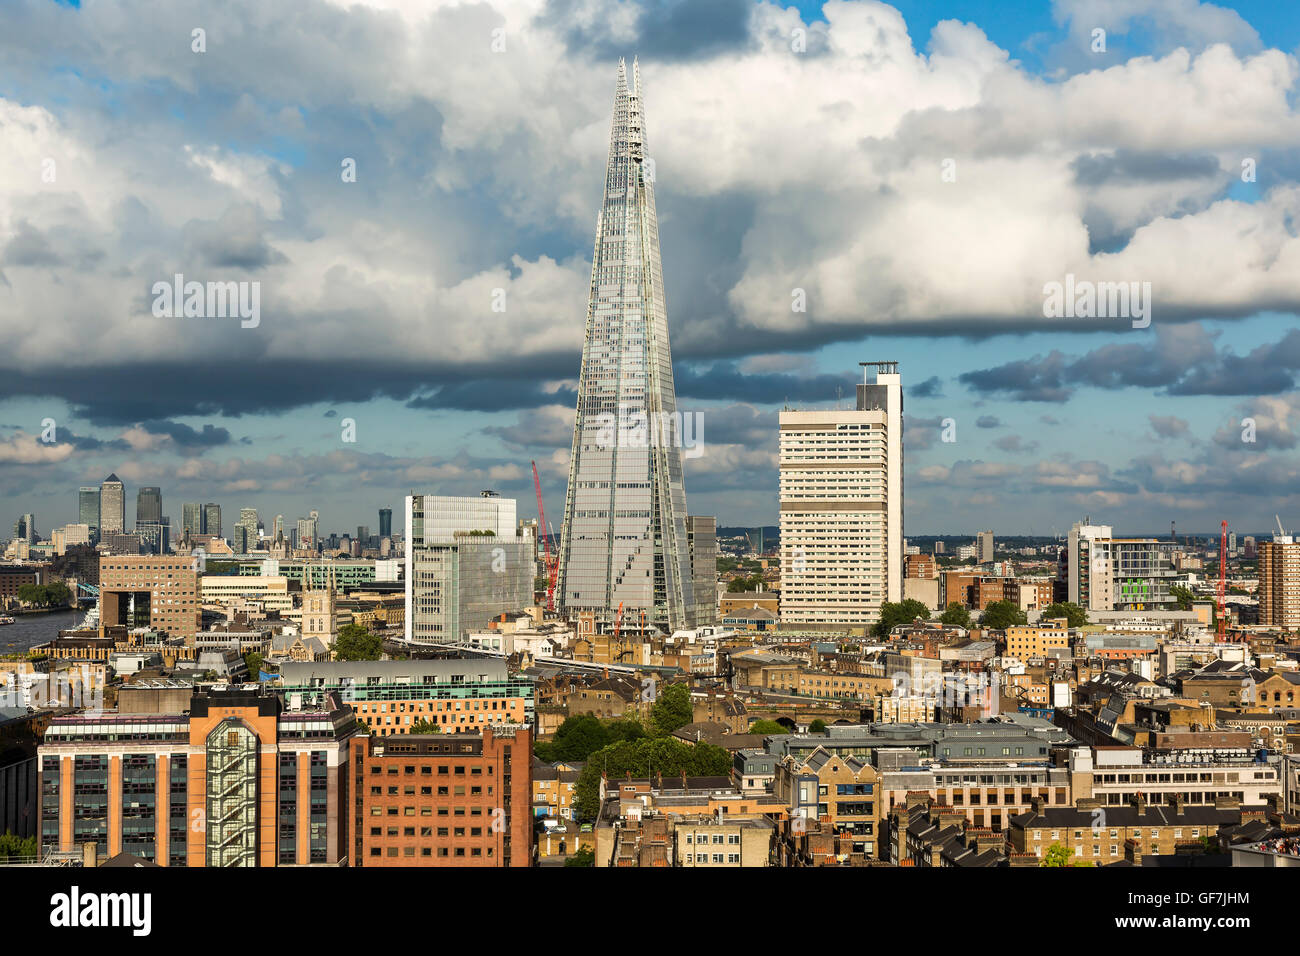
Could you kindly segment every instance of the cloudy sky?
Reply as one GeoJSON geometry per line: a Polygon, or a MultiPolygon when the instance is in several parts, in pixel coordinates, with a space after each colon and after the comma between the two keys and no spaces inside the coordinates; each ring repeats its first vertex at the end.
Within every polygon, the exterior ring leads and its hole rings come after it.
{"type": "Polygon", "coordinates": [[[680,408],[702,413],[705,454],[686,462],[689,509],[734,524],[776,523],[776,411],[848,399],[863,360],[898,359],[906,388],[906,529],[911,533],[1060,532],[1085,513],[1129,531],[1268,528],[1275,512],[1300,527],[1300,235],[1300,9],[1274,0],[916,0],[775,4],[736,0],[364,0],[82,0],[5,0],[0,18],[0,519],[34,511],[41,532],[76,519],[76,489],[115,472],[126,481],[130,515],[139,485],[160,485],[174,523],[187,500],[295,517],[316,508],[327,530],[369,525],[410,491],[469,495],[493,487],[534,514],[530,459],[536,459],[556,530],[562,509],[594,231],[618,57],[640,55],[680,408]],[[152,286],[180,273],[188,280],[260,282],[261,321],[154,316],[152,286]],[[1151,283],[1151,325],[1137,329],[1129,319],[1044,317],[1044,285],[1076,279],[1151,283]]]}

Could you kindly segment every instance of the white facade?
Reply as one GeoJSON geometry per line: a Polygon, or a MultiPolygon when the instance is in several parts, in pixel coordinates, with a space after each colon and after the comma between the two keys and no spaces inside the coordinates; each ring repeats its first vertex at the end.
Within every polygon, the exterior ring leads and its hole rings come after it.
{"type": "Polygon", "coordinates": [[[781,619],[783,623],[868,624],[878,619],[881,603],[902,601],[903,573],[902,389],[896,363],[880,364],[874,382],[859,386],[856,410],[781,411],[780,416],[780,516],[782,571],[781,619]]]}
{"type": "Polygon", "coordinates": [[[229,605],[246,600],[256,601],[262,604],[265,610],[278,610],[285,614],[293,608],[293,600],[289,593],[287,577],[267,575],[205,575],[200,578],[200,588],[203,604],[229,605]]]}
{"type": "Polygon", "coordinates": [[[405,497],[405,513],[407,545],[405,556],[405,640],[426,643],[460,643],[469,632],[481,629],[500,614],[518,611],[532,603],[537,541],[530,529],[520,529],[516,522],[516,501],[492,495],[469,497],[421,495],[405,497]]]}
{"type": "Polygon", "coordinates": [[[1152,538],[1114,538],[1112,526],[1076,522],[1069,532],[1067,550],[1067,600],[1091,611],[1131,610],[1140,611],[1168,610],[1176,606],[1176,600],[1169,595],[1169,588],[1179,580],[1170,553],[1162,542],[1152,538]]]}

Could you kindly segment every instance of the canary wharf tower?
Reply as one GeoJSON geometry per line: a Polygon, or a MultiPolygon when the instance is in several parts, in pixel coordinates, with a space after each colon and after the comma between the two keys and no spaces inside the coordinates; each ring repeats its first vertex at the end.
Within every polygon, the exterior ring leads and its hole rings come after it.
{"type": "Polygon", "coordinates": [[[602,206],[598,218],[564,520],[557,591],[560,608],[572,616],[591,612],[598,623],[610,624],[622,606],[624,632],[644,622],[669,631],[714,621],[716,555],[712,519],[687,519],[682,466],[682,422],[676,408],[651,165],[647,163],[639,70],[634,60],[630,85],[624,64],[620,60],[602,206]]]}

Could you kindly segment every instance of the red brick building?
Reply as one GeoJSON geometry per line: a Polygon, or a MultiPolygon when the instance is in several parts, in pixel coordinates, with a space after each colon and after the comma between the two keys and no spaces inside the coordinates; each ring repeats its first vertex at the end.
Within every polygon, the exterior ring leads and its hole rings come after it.
{"type": "Polygon", "coordinates": [[[531,776],[532,748],[529,728],[517,727],[510,736],[494,734],[490,727],[481,734],[372,736],[357,745],[353,758],[356,815],[352,857],[353,866],[528,867],[532,862],[531,776]]]}

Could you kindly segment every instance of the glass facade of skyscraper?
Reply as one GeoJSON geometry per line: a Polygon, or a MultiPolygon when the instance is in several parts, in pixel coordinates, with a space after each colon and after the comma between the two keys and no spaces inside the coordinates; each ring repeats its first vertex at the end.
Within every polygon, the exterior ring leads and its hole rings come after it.
{"type": "Polygon", "coordinates": [[[593,612],[600,621],[610,622],[621,604],[625,614],[645,613],[646,620],[668,630],[692,626],[697,619],[686,522],[686,501],[682,475],[681,422],[676,408],[654,196],[654,176],[646,157],[639,70],[634,62],[630,86],[624,65],[620,61],[602,207],[598,219],[565,512],[557,594],[560,606],[570,613],[593,612]]]}

